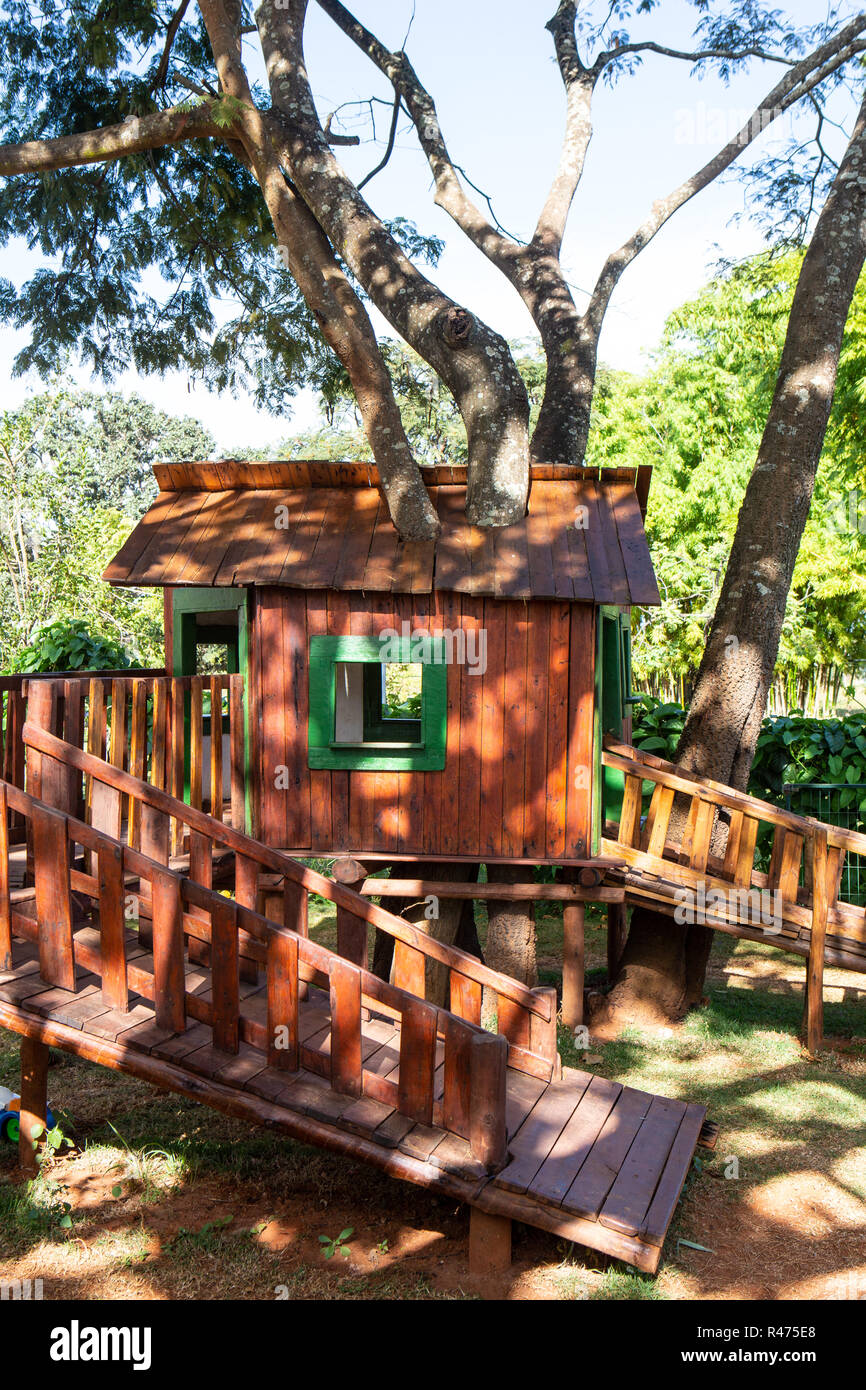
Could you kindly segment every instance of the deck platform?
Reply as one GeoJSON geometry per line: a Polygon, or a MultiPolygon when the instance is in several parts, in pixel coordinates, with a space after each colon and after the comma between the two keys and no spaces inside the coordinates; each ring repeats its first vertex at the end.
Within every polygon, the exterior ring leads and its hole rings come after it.
{"type": "MultiPolygon", "coordinates": [[[[127,1013],[107,1008],[98,977],[78,967],[75,992],[52,986],[40,976],[36,943],[15,940],[11,968],[0,974],[0,1025],[101,1063],[160,1083],[229,1112],[310,1140],[309,1121],[316,1125],[317,1142],[377,1164],[398,1176],[442,1191],[486,1212],[523,1221],[626,1260],[644,1271],[654,1272],[706,1116],[704,1107],[656,1096],[566,1067],[561,1080],[545,1082],[509,1066],[506,1078],[507,1164],[492,1175],[473,1157],[468,1141],[442,1127],[443,1047],[438,1043],[433,1124],[420,1124],[381,1101],[334,1092],[329,1083],[331,1024],[328,994],[311,984],[300,1006],[299,1033],[309,1060],[321,1059],[321,1072],[305,1067],[292,1074],[268,1066],[265,1052],[244,1041],[234,1056],[213,1046],[211,1027],[193,1021],[182,1034],[157,1027],[150,1001],[131,993],[127,1013]]],[[[364,1070],[396,1082],[399,1075],[400,1027],[393,1019],[371,1013],[361,1024],[364,1070]]],[[[266,988],[263,982],[241,984],[241,1018],[262,1022],[266,1013],[266,988]]],[[[209,1000],[212,974],[206,966],[185,965],[186,993],[209,1000]]],[[[128,962],[148,971],[152,959],[134,931],[124,937],[128,962]]],[[[76,930],[76,943],[84,947],[98,938],[93,926],[76,930]]]]}

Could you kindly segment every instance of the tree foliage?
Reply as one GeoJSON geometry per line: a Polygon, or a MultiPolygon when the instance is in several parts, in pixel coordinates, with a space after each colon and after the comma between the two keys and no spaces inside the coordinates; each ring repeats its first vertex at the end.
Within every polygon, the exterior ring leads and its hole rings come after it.
{"type": "Polygon", "coordinates": [[[76,635],[67,629],[45,636],[45,625],[72,620],[82,623],[91,639],[114,645],[148,665],[162,665],[162,594],[114,588],[102,582],[100,575],[154,495],[155,486],[149,467],[155,458],[206,456],[213,451],[213,439],[195,420],[175,420],[138,398],[59,389],[29,398],[20,408],[0,414],[0,669],[12,668],[23,650],[38,646],[34,661],[58,645],[71,657],[80,653],[67,647],[76,635]]]}

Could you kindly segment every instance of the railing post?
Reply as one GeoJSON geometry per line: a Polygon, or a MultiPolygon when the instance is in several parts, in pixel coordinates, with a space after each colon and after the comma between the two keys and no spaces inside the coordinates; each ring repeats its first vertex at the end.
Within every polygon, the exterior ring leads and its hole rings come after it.
{"type": "Polygon", "coordinates": [[[810,839],[812,850],[812,918],[807,973],[805,1007],[806,1039],[807,1049],[812,1056],[820,1050],[823,1039],[823,979],[826,930],[829,907],[828,882],[828,845],[826,828],[822,826],[815,829],[810,839]]]}
{"type": "MultiPolygon", "coordinates": [[[[340,956],[365,969],[367,968],[368,947],[367,942],[367,923],[348,909],[337,904],[337,950],[340,956]]],[[[351,859],[337,861],[333,874],[334,880],[357,892],[366,878],[366,871],[362,865],[351,859]]]]}
{"type": "Polygon", "coordinates": [[[32,811],[36,914],[38,925],[38,943],[40,974],[49,983],[71,991],[75,991],[75,975],[67,829],[67,819],[62,813],[34,804],[32,811]]]}
{"type": "Polygon", "coordinates": [[[236,904],[230,900],[221,897],[214,904],[211,914],[212,1019],[213,1045],[224,1052],[237,1053],[239,1048],[239,988],[237,911],[236,904]]]}
{"type": "Polygon", "coordinates": [[[19,1122],[19,1163],[23,1172],[32,1173],[37,1170],[34,1130],[38,1133],[40,1125],[44,1131],[47,1112],[47,1074],[49,1055],[49,1047],[35,1037],[23,1036],[20,1047],[21,1079],[21,1092],[19,1122]]]}
{"type": "Polygon", "coordinates": [[[0,970],[11,969],[12,959],[11,910],[9,868],[9,824],[6,789],[5,785],[0,785],[0,970]]]}
{"type": "Polygon", "coordinates": [[[183,934],[183,914],[180,878],[166,870],[154,868],[152,880],[154,1009],[157,1026],[177,1033],[185,1031],[185,988],[183,934]]]}
{"type": "Polygon", "coordinates": [[[223,817],[223,761],[222,738],[223,732],[222,709],[222,679],[218,676],[211,676],[210,681],[210,802],[209,808],[211,816],[222,823],[223,817]]]}
{"type": "Polygon", "coordinates": [[[331,1063],[331,1088],[340,1093],[360,1096],[362,1087],[361,1020],[361,972],[358,966],[338,957],[330,961],[331,1063]]]}
{"type": "Polygon", "coordinates": [[[401,1020],[398,1084],[398,1110],[419,1123],[428,1125],[432,1123],[434,1078],[438,1011],[435,1007],[419,999],[409,999],[403,1008],[401,1020]]]}
{"type": "Polygon", "coordinates": [[[231,822],[234,828],[243,833],[246,828],[246,794],[247,790],[244,691],[244,676],[235,674],[229,677],[229,720],[231,775],[231,822]]]}
{"type": "Polygon", "coordinates": [[[296,938],[278,930],[269,933],[267,944],[267,1044],[268,1066],[292,1072],[299,1070],[298,993],[298,942],[296,938]]]}
{"type": "Polygon", "coordinates": [[[109,1008],[128,1012],[128,989],[125,944],[123,864],[123,852],[120,845],[105,841],[100,843],[97,853],[98,866],[100,951],[101,957],[101,985],[103,998],[109,1008]]]}
{"type": "Polygon", "coordinates": [[[549,1009],[549,1018],[545,1020],[535,1013],[530,1013],[530,1050],[550,1063],[552,1078],[555,1078],[560,1069],[557,1045],[557,998],[555,986],[540,986],[533,991],[540,1003],[545,1002],[549,1009]]]}
{"type": "MultiPolygon", "coordinates": [[[[28,790],[30,794],[61,811],[70,812],[73,808],[73,787],[74,771],[48,755],[38,753],[31,749],[28,753],[28,790]]],[[[27,714],[28,721],[56,736],[60,736],[61,718],[60,696],[63,682],[51,680],[29,680],[27,690],[28,697],[27,714]]]]}
{"type": "Polygon", "coordinates": [[[508,1046],[506,1038],[500,1034],[478,1033],[473,1037],[471,1053],[471,1095],[470,1146],[473,1156],[488,1169],[497,1168],[505,1162],[507,1154],[506,1111],[506,1079],[508,1046]]]}
{"type": "Polygon", "coordinates": [[[563,934],[564,938],[563,959],[562,1014],[564,1025],[572,1030],[583,1023],[583,1003],[585,968],[585,904],[581,902],[565,902],[563,913],[563,934]]]}
{"type": "Polygon", "coordinates": [[[444,1025],[444,1083],[442,1121],[444,1128],[463,1137],[468,1137],[471,1131],[471,1061],[474,1032],[471,1026],[451,1014],[446,1014],[444,1025]]]}

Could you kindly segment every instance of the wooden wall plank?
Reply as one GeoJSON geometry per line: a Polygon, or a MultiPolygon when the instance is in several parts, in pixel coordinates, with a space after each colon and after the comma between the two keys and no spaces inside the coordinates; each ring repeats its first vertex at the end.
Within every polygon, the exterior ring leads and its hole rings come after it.
{"type": "Polygon", "coordinates": [[[544,857],[546,842],[547,764],[549,680],[550,603],[534,602],[528,605],[527,662],[525,709],[524,820],[522,855],[544,857]]]}
{"type": "Polygon", "coordinates": [[[568,857],[586,857],[590,853],[592,822],[594,685],[596,620],[595,610],[589,605],[575,604],[571,611],[569,697],[570,716],[567,783],[565,852],[568,857]]]}
{"type": "Polygon", "coordinates": [[[550,623],[548,669],[547,754],[545,810],[545,855],[554,860],[565,853],[567,782],[569,663],[569,647],[571,606],[567,604],[550,605],[550,623]]]}
{"type": "MultiPolygon", "coordinates": [[[[332,774],[330,769],[311,769],[305,766],[310,785],[310,842],[313,852],[330,853],[334,843],[331,800],[332,774]]],[[[309,591],[306,595],[306,653],[308,658],[312,635],[328,635],[328,596],[326,591],[309,591]]],[[[308,744],[305,729],[298,752],[299,772],[307,763],[306,751],[308,744]]]]}
{"type": "Polygon", "coordinates": [[[508,605],[506,623],[507,627],[503,747],[503,821],[502,852],[504,856],[519,856],[523,854],[524,824],[526,724],[525,711],[529,621],[526,606],[513,603],[508,605]]]}
{"type": "MultiPolygon", "coordinates": [[[[354,843],[350,827],[350,773],[345,770],[331,770],[329,774],[330,785],[332,833],[333,849],[338,850],[349,850],[354,843]]],[[[346,594],[329,592],[327,596],[327,631],[334,636],[348,635],[350,628],[350,600],[346,594]]]]}
{"type": "Polygon", "coordinates": [[[470,649],[477,662],[471,667],[467,659],[455,674],[460,683],[459,712],[458,848],[461,855],[473,855],[479,853],[479,831],[482,767],[483,695],[483,676],[477,663],[484,620],[484,601],[464,594],[461,599],[460,625],[465,635],[465,653],[468,658],[470,649]]]}
{"type": "Polygon", "coordinates": [[[507,605],[487,597],[484,601],[484,623],[487,634],[487,668],[482,678],[481,787],[479,818],[479,854],[496,856],[501,852],[503,817],[503,766],[502,751],[504,738],[507,605]]]}
{"type": "MultiPolygon", "coordinates": [[[[258,591],[258,615],[257,630],[261,723],[261,762],[262,816],[261,833],[264,843],[274,847],[289,846],[288,823],[290,795],[288,791],[275,785],[279,767],[287,769],[281,780],[292,778],[292,769],[289,763],[288,736],[292,729],[291,707],[295,696],[289,686],[293,673],[282,665],[287,655],[283,637],[283,594],[279,589],[265,588],[258,591]]],[[[291,842],[296,845],[308,844],[309,804],[307,799],[307,817],[304,823],[303,805],[292,807],[292,829],[300,831],[300,838],[291,842]]]]}

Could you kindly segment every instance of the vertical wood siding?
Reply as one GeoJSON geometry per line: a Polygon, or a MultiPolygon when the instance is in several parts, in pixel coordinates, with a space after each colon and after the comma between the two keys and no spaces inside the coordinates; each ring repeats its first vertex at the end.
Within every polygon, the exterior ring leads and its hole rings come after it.
{"type": "Polygon", "coordinates": [[[447,592],[412,595],[365,595],[356,591],[305,591],[265,587],[257,589],[251,628],[250,697],[260,716],[256,755],[260,793],[261,834],[265,843],[317,854],[365,851],[538,860],[588,856],[590,843],[592,787],[595,614],[591,605],[538,601],[484,599],[447,592]],[[448,666],[447,764],[443,772],[350,771],[310,770],[307,765],[308,647],[310,635],[371,635],[407,621],[412,628],[486,631],[487,665],[483,675],[472,674],[468,665],[448,666]],[[276,787],[278,767],[285,767],[286,790],[276,787]]]}

